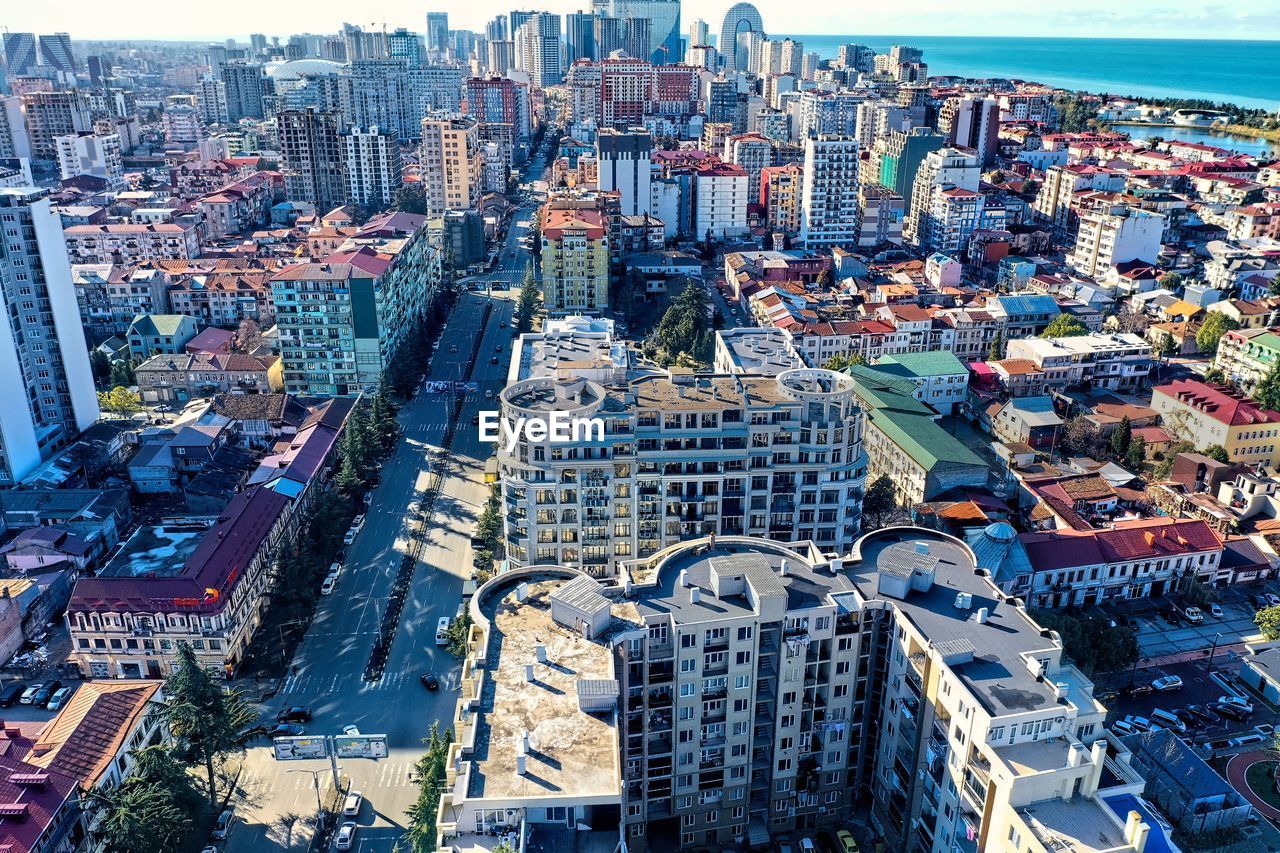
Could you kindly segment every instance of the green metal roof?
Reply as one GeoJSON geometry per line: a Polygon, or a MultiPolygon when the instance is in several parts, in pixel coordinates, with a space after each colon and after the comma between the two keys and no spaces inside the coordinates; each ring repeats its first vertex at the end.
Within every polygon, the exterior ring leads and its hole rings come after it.
{"type": "Polygon", "coordinates": [[[950,350],[913,353],[903,353],[881,356],[876,363],[877,367],[892,365],[898,365],[916,377],[924,377],[968,374],[968,369],[950,350]]]}
{"type": "Polygon", "coordinates": [[[914,386],[910,381],[893,377],[873,367],[854,365],[846,371],[855,381],[854,392],[867,409],[867,418],[918,463],[929,472],[939,465],[967,465],[987,468],[988,464],[933,420],[933,410],[913,397],[914,386]]]}

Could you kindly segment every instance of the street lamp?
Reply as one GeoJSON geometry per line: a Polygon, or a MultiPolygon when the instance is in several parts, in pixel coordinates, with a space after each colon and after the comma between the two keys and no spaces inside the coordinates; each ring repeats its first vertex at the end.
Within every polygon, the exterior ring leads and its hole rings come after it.
{"type": "Polygon", "coordinates": [[[1208,658],[1207,673],[1212,673],[1213,669],[1213,662],[1217,646],[1223,633],[1219,632],[1214,635],[1215,637],[1208,658]]]}
{"type": "Polygon", "coordinates": [[[323,830],[324,822],[324,813],[320,791],[319,776],[324,770],[313,770],[307,769],[295,768],[286,770],[290,773],[307,773],[311,774],[317,800],[317,824],[318,830],[323,830]]]}

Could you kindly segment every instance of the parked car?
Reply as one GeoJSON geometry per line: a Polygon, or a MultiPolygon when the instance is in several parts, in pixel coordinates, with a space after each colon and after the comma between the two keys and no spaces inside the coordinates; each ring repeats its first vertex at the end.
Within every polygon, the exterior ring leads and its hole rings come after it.
{"type": "Polygon", "coordinates": [[[1179,690],[1183,687],[1183,681],[1178,675],[1168,675],[1157,678],[1151,682],[1151,687],[1155,690],[1161,692],[1171,692],[1179,690]]]}
{"type": "Polygon", "coordinates": [[[22,682],[14,682],[5,687],[0,693],[0,707],[11,707],[18,702],[27,689],[27,685],[22,682]]]}
{"type": "Polygon", "coordinates": [[[1205,620],[1202,611],[1197,607],[1187,607],[1182,611],[1182,615],[1192,624],[1200,624],[1205,620]]]}
{"type": "Polygon", "coordinates": [[[1189,713],[1196,717],[1201,725],[1214,724],[1218,722],[1218,718],[1205,707],[1198,704],[1191,704],[1186,706],[1185,710],[1189,713]]]}
{"type": "Polygon", "coordinates": [[[226,838],[231,828],[234,818],[234,810],[231,808],[226,808],[219,815],[212,830],[211,837],[216,840],[222,840],[226,838]]]}
{"type": "Polygon", "coordinates": [[[493,356],[490,360],[490,364],[496,365],[499,363],[499,359],[497,356],[493,356]]]}
{"type": "Polygon", "coordinates": [[[1239,708],[1247,714],[1252,714],[1254,710],[1252,703],[1247,697],[1239,695],[1228,695],[1219,697],[1218,702],[1221,704],[1229,704],[1239,708]]]}
{"type": "Polygon", "coordinates": [[[341,824],[335,839],[335,848],[338,850],[349,850],[353,848],[357,828],[357,824],[352,821],[348,821],[341,824]]]}
{"type": "Polygon", "coordinates": [[[1131,686],[1125,690],[1130,696],[1138,696],[1147,695],[1153,692],[1153,686],[1149,683],[1138,683],[1131,686]]]}
{"type": "Polygon", "coordinates": [[[437,677],[431,673],[425,673],[420,676],[420,680],[424,687],[430,691],[434,691],[438,689],[439,683],[437,677]]]}
{"type": "Polygon", "coordinates": [[[363,802],[362,792],[355,790],[349,792],[344,801],[342,811],[342,815],[351,817],[359,815],[363,802]]]}
{"type": "Polygon", "coordinates": [[[440,617],[437,624],[437,628],[435,640],[437,646],[441,646],[448,645],[449,641],[448,633],[451,620],[447,617],[440,617]]]}
{"type": "Polygon", "coordinates": [[[278,714],[276,718],[278,723],[298,723],[309,722],[312,718],[312,712],[308,707],[302,706],[295,706],[281,710],[278,714]]]}
{"type": "Polygon", "coordinates": [[[358,532],[356,529],[352,528],[346,532],[343,538],[343,546],[351,546],[354,542],[357,536],[358,532]]]}
{"type": "Polygon", "coordinates": [[[1250,597],[1250,599],[1256,609],[1265,609],[1268,607],[1272,606],[1267,597],[1261,594],[1255,594],[1250,597]]]}
{"type": "Polygon", "coordinates": [[[60,688],[53,693],[46,706],[49,711],[58,711],[64,706],[74,692],[76,687],[68,685],[60,688]]]}
{"type": "Polygon", "coordinates": [[[1181,623],[1181,617],[1177,609],[1170,607],[1162,611],[1162,616],[1168,624],[1176,626],[1181,623]]]}
{"type": "Polygon", "coordinates": [[[34,698],[38,692],[42,690],[45,686],[43,682],[38,682],[27,687],[21,695],[20,704],[27,705],[33,704],[34,698]]]}
{"type": "Polygon", "coordinates": [[[298,736],[305,734],[305,730],[303,726],[295,723],[281,723],[272,728],[267,734],[271,737],[298,736]]]}
{"type": "Polygon", "coordinates": [[[836,834],[837,841],[840,846],[841,853],[859,853],[859,847],[851,832],[845,829],[840,829],[836,834]]]}
{"type": "Polygon", "coordinates": [[[1234,704],[1217,702],[1208,706],[1211,711],[1221,717],[1227,718],[1239,722],[1249,720],[1250,714],[1234,704]]]}
{"type": "Polygon", "coordinates": [[[337,576],[331,575],[325,578],[320,588],[320,594],[323,596],[327,596],[333,593],[336,587],[337,581],[337,576]]]}
{"type": "Polygon", "coordinates": [[[1203,725],[1203,721],[1194,713],[1188,708],[1176,708],[1172,713],[1185,724],[1192,727],[1198,727],[1203,725]]]}
{"type": "Polygon", "coordinates": [[[1180,734],[1186,733],[1186,723],[1175,714],[1160,708],[1156,708],[1151,713],[1151,718],[1152,722],[1180,734]]]}
{"type": "Polygon", "coordinates": [[[1267,592],[1263,594],[1269,606],[1280,606],[1280,595],[1271,592],[1267,592]]]}

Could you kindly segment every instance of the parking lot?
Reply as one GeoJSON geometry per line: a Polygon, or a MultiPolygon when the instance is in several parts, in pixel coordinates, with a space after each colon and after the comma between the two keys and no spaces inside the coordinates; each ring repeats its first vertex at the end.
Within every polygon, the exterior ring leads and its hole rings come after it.
{"type": "Polygon", "coordinates": [[[1109,609],[1116,613],[1132,617],[1135,622],[1141,657],[1147,659],[1186,654],[1201,650],[1206,652],[1216,644],[1219,650],[1240,650],[1245,642],[1256,642],[1262,639],[1253,620],[1255,609],[1248,597],[1260,591],[1275,591],[1275,583],[1264,586],[1248,586],[1216,590],[1216,602],[1223,611],[1223,618],[1214,618],[1205,610],[1203,622],[1194,625],[1181,618],[1176,625],[1169,623],[1162,612],[1175,605],[1173,598],[1147,599],[1110,605],[1109,609]]]}

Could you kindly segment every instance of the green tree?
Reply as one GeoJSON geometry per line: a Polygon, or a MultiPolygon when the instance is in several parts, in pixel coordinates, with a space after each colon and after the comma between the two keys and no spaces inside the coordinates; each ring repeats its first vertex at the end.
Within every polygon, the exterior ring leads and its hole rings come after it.
{"type": "Polygon", "coordinates": [[[459,659],[465,658],[472,624],[472,620],[469,611],[464,610],[463,615],[451,621],[447,631],[447,643],[446,647],[450,654],[459,659]]]}
{"type": "Polygon", "coordinates": [[[1280,410],[1280,365],[1276,365],[1255,385],[1251,397],[1261,408],[1269,410],[1280,410]]]}
{"type": "Polygon", "coordinates": [[[1256,612],[1254,621],[1258,626],[1265,639],[1271,641],[1280,639],[1280,605],[1261,609],[1256,612]]]}
{"type": "Polygon", "coordinates": [[[1005,348],[1005,340],[1003,330],[998,330],[991,343],[987,356],[988,360],[993,361],[1003,360],[1005,348]]]}
{"type": "Polygon", "coordinates": [[[853,353],[851,354],[836,354],[827,359],[822,366],[826,369],[839,372],[843,372],[853,365],[866,365],[866,358],[860,353],[853,353]]]}
{"type": "Polygon", "coordinates": [[[369,428],[374,444],[383,456],[392,450],[399,436],[399,426],[395,416],[395,410],[390,398],[389,390],[383,382],[372,397],[369,408],[369,428]]]}
{"type": "Polygon", "coordinates": [[[517,332],[530,332],[533,326],[533,321],[539,309],[541,301],[537,280],[532,261],[527,267],[524,279],[518,299],[515,314],[517,332]]]}
{"type": "Polygon", "coordinates": [[[1235,321],[1221,312],[1210,311],[1196,334],[1196,344],[1201,353],[1211,354],[1216,353],[1220,338],[1228,332],[1239,328],[1239,324],[1235,321]]]}
{"type": "Polygon", "coordinates": [[[1207,369],[1204,375],[1204,382],[1211,384],[1227,384],[1227,379],[1223,371],[1215,366],[1207,369]]]}
{"type": "Polygon", "coordinates": [[[453,736],[451,731],[440,734],[438,723],[432,722],[429,737],[425,739],[427,751],[415,764],[415,774],[419,788],[418,798],[407,810],[408,826],[405,838],[412,853],[433,853],[437,848],[437,814],[440,798],[446,783],[448,751],[453,736]]]}
{"type": "Polygon", "coordinates": [[[1044,339],[1085,335],[1089,333],[1088,328],[1077,318],[1069,314],[1059,314],[1044,330],[1039,337],[1044,339]]]}
{"type": "Polygon", "coordinates": [[[691,280],[666,310],[646,344],[646,353],[665,366],[678,363],[692,366],[710,363],[714,343],[706,294],[702,287],[691,280]]]}
{"type": "Polygon", "coordinates": [[[1159,278],[1158,282],[1161,287],[1175,292],[1184,285],[1184,278],[1181,274],[1171,271],[1165,273],[1159,278]]]}
{"type": "Polygon", "coordinates": [[[165,683],[164,717],[176,741],[174,754],[187,765],[204,769],[207,783],[208,805],[211,813],[218,808],[217,766],[229,755],[243,750],[244,733],[257,716],[238,691],[225,689],[219,678],[200,664],[190,644],[179,641],[177,666],[165,683]]]}
{"type": "Polygon", "coordinates": [[[93,837],[101,843],[104,853],[133,853],[144,850],[160,853],[174,853],[180,849],[184,837],[191,825],[191,820],[172,794],[160,784],[140,778],[131,777],[115,787],[96,786],[84,790],[81,795],[82,805],[91,816],[93,837]]]}
{"type": "Polygon", "coordinates": [[[1132,436],[1132,432],[1130,420],[1127,415],[1122,417],[1121,421],[1111,435],[1109,442],[1110,448],[1115,457],[1119,459],[1124,459],[1128,451],[1132,436]]]}
{"type": "Polygon", "coordinates": [[[127,416],[138,411],[142,408],[138,395],[121,386],[117,386],[106,392],[98,392],[98,398],[100,409],[120,415],[127,416]]]}
{"type": "Polygon", "coordinates": [[[424,190],[420,182],[402,184],[396,191],[391,207],[395,211],[420,215],[426,215],[427,207],[424,190]]]}
{"type": "Polygon", "coordinates": [[[107,383],[113,387],[121,386],[128,387],[136,384],[136,378],[132,361],[124,359],[113,361],[107,383]]]}
{"type": "Polygon", "coordinates": [[[1175,442],[1164,452],[1163,456],[1154,467],[1152,473],[1153,482],[1168,480],[1175,460],[1179,454],[1195,451],[1195,446],[1189,441],[1181,440],[1175,442]]]}
{"type": "Polygon", "coordinates": [[[1202,454],[1225,464],[1230,462],[1230,457],[1228,451],[1221,444],[1215,444],[1203,449],[1202,454]]]}
{"type": "Polygon", "coordinates": [[[1128,467],[1139,471],[1145,465],[1146,459],[1146,443],[1145,438],[1139,435],[1132,438],[1124,457],[1124,462],[1128,467]]]}
{"type": "Polygon", "coordinates": [[[863,509],[864,517],[870,516],[874,517],[875,530],[883,525],[884,516],[893,512],[897,508],[896,491],[893,480],[888,475],[881,475],[866,490],[863,500],[863,509]]]}
{"type": "Polygon", "coordinates": [[[91,370],[96,384],[100,387],[104,386],[107,382],[111,374],[112,368],[111,359],[101,350],[96,348],[90,351],[90,360],[91,370]]]}
{"type": "Polygon", "coordinates": [[[1132,664],[1138,655],[1138,644],[1136,635],[1132,629],[1122,625],[1112,628],[1104,619],[1082,619],[1060,611],[1035,610],[1031,614],[1032,618],[1044,628],[1057,631],[1061,637],[1064,650],[1086,674],[1113,672],[1120,670],[1132,664]]]}
{"type": "Polygon", "coordinates": [[[1167,332],[1159,335],[1158,355],[1165,360],[1178,354],[1180,349],[1179,345],[1172,334],[1167,332]]]}

